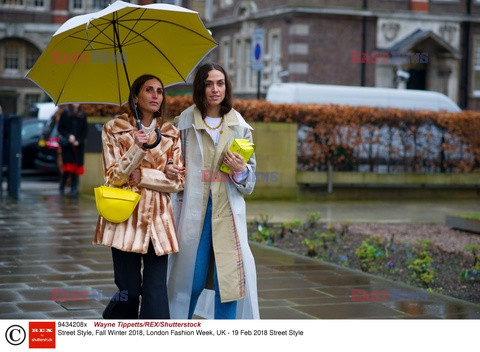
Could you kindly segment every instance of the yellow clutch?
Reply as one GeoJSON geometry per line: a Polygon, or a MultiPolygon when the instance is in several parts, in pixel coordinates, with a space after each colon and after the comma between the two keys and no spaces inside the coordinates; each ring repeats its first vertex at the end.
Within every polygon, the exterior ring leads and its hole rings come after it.
{"type": "Polygon", "coordinates": [[[107,220],[114,223],[120,223],[128,219],[133,212],[141,197],[139,194],[131,190],[102,185],[98,187],[94,188],[95,198],[97,210],[100,215],[107,220]]]}
{"type": "MultiPolygon", "coordinates": [[[[248,161],[253,154],[255,150],[255,145],[252,143],[247,139],[234,139],[234,140],[230,146],[229,150],[236,153],[240,154],[244,159],[245,162],[249,162],[248,161]]],[[[226,173],[230,173],[230,169],[227,165],[223,164],[222,164],[220,168],[220,171],[222,171],[226,173]]]]}

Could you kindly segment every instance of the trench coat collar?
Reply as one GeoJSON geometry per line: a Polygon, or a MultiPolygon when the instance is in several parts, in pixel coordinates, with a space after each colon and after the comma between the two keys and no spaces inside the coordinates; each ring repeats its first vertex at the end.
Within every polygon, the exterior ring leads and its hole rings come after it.
{"type": "MultiPolygon", "coordinates": [[[[201,129],[206,129],[199,110],[194,104],[182,112],[178,120],[178,130],[188,130],[191,126],[195,133],[200,152],[203,160],[203,146],[201,134],[201,129]]],[[[253,129],[243,118],[237,111],[232,108],[224,117],[224,121],[223,132],[220,137],[219,144],[216,148],[220,151],[224,149],[230,140],[233,133],[233,128],[236,126],[241,126],[248,129],[253,130],[253,129]]],[[[220,161],[218,153],[214,161],[215,165],[219,163],[220,161]]]]}

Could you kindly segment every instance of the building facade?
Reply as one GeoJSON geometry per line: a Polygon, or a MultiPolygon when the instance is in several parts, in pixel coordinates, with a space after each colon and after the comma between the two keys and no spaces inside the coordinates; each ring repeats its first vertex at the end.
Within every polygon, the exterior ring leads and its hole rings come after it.
{"type": "MultiPolygon", "coordinates": [[[[255,0],[172,0],[156,2],[172,3],[199,11],[219,46],[207,59],[220,62],[230,72],[236,97],[253,98],[259,95],[264,96],[269,86],[277,82],[296,82],[434,90],[446,94],[463,108],[480,110],[480,0],[255,0]],[[263,30],[263,42],[260,46],[252,39],[259,29],[263,30]],[[260,71],[252,70],[252,61],[259,60],[263,67],[260,71]]],[[[49,100],[43,91],[24,77],[60,25],[72,16],[99,10],[107,6],[109,0],[0,0],[0,105],[6,113],[25,114],[33,102],[49,100]]],[[[144,4],[154,2],[150,0],[134,0],[135,3],[144,4]]]]}
{"type": "Polygon", "coordinates": [[[260,27],[264,31],[263,66],[260,77],[261,95],[265,94],[268,86],[276,82],[296,82],[434,90],[444,93],[458,103],[463,108],[480,109],[480,0],[319,0],[315,1],[285,0],[270,1],[266,0],[248,1],[214,0],[206,12],[208,26],[220,45],[213,58],[228,68],[234,82],[237,96],[253,97],[257,91],[258,75],[251,68],[250,61],[256,60],[252,38],[254,31],[260,27]]]}

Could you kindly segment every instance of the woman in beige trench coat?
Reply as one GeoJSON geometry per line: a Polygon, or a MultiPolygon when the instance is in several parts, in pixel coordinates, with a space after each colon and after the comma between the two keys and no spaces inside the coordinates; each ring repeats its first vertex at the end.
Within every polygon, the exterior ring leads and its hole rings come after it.
{"type": "MultiPolygon", "coordinates": [[[[173,204],[179,236],[180,252],[170,256],[168,284],[171,317],[177,319],[192,318],[194,314],[208,318],[223,319],[236,319],[259,318],[255,262],[248,243],[246,220],[246,207],[243,195],[252,193],[255,183],[255,154],[246,164],[240,155],[228,151],[231,142],[236,138],[252,140],[251,128],[239,113],[232,108],[232,97],[231,84],[227,74],[221,66],[216,64],[205,64],[198,69],[193,85],[194,104],[175,119],[181,134],[185,163],[185,188],[182,194],[175,194],[173,204]],[[234,171],[230,174],[221,173],[219,169],[223,161],[234,171]]],[[[168,177],[175,177],[183,171],[182,167],[169,166],[166,172],[168,177]]]]}
{"type": "Polygon", "coordinates": [[[105,124],[102,131],[103,154],[103,163],[106,183],[117,187],[126,188],[130,187],[142,196],[133,214],[123,223],[111,223],[99,215],[93,243],[111,247],[114,267],[114,276],[118,291],[111,299],[103,314],[103,318],[116,319],[166,319],[170,318],[166,282],[168,259],[167,254],[174,253],[179,249],[169,193],[183,190],[184,177],[181,175],[174,180],[167,179],[164,172],[168,159],[172,160],[182,166],[181,146],[179,132],[172,124],[163,121],[165,101],[164,87],[160,79],[151,75],[142,75],[132,85],[133,98],[129,101],[131,112],[138,106],[138,113],[143,126],[141,130],[137,129],[134,117],[126,114],[116,117],[105,124]],[[151,149],[145,149],[142,145],[155,139],[154,128],[158,128],[162,135],[161,143],[151,149]],[[139,311],[140,295],[141,306],[139,311]]]}

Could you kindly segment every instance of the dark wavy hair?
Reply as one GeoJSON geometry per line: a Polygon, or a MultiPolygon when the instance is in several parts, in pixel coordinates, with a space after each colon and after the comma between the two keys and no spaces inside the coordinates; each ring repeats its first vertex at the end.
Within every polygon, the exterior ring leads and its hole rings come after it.
{"type": "MultiPolygon", "coordinates": [[[[136,79],[133,83],[131,87],[131,92],[128,103],[131,113],[135,114],[136,105],[133,98],[137,97],[141,90],[144,85],[148,80],[155,79],[159,81],[163,89],[162,95],[163,99],[159,110],[154,113],[154,117],[157,118],[162,117],[162,124],[165,114],[166,108],[166,104],[165,89],[162,81],[157,76],[150,74],[144,74],[136,79]]],[[[143,116],[141,111],[137,109],[138,116],[141,121],[143,116]]]]}
{"type": "Polygon", "coordinates": [[[225,96],[224,100],[220,103],[220,115],[225,115],[232,109],[233,105],[232,87],[230,79],[227,73],[222,66],[216,63],[206,63],[199,67],[196,73],[193,83],[193,100],[195,104],[200,111],[203,117],[205,117],[207,109],[205,92],[206,82],[205,84],[209,72],[213,70],[217,70],[223,73],[225,77],[225,96]]]}

